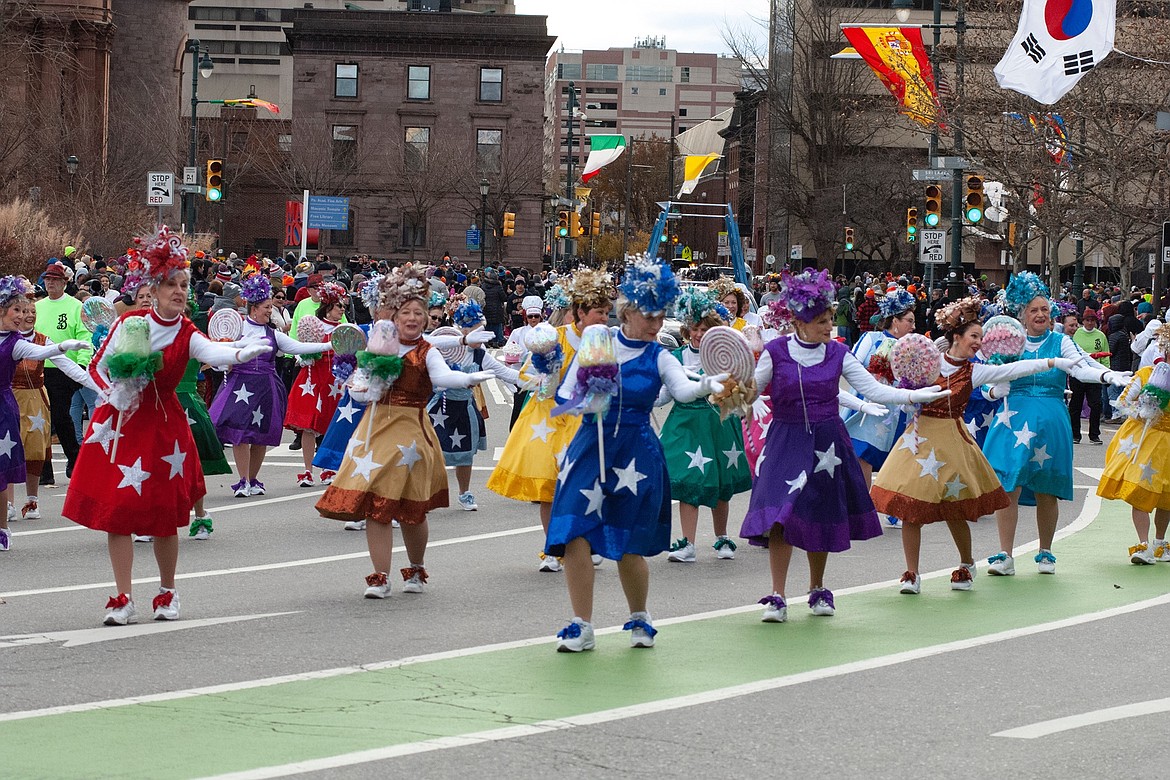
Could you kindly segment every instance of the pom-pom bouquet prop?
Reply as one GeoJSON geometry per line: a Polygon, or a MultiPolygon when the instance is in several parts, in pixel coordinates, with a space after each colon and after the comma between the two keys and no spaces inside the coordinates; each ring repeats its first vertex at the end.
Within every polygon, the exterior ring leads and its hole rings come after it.
{"type": "Polygon", "coordinates": [[[556,329],[547,323],[542,322],[533,328],[525,337],[525,344],[531,355],[530,360],[532,368],[538,376],[535,389],[537,400],[546,400],[552,397],[556,390],[555,383],[559,379],[564,357],[563,350],[559,342],[556,329]]]}
{"type": "Polygon", "coordinates": [[[599,454],[601,472],[605,473],[604,447],[602,432],[602,419],[620,388],[620,367],[616,358],[615,339],[605,325],[591,325],[584,330],[576,356],[577,367],[576,382],[569,399],[553,409],[552,416],[568,413],[582,415],[594,413],[598,430],[599,454]]]}
{"type": "Polygon", "coordinates": [[[111,450],[111,462],[115,460],[123,421],[137,410],[142,392],[152,380],[155,374],[162,366],[162,352],[151,351],[150,323],[145,317],[128,317],[120,326],[117,342],[112,353],[105,361],[111,386],[107,396],[108,402],[119,412],[115,430],[114,444],[111,450]]]}

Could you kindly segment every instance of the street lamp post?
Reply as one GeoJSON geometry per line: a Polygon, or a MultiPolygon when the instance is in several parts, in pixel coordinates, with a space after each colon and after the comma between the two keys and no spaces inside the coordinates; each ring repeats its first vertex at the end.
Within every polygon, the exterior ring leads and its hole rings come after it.
{"type": "Polygon", "coordinates": [[[78,171],[80,163],[78,156],[72,154],[67,157],[65,163],[66,169],[70,179],[70,194],[72,199],[74,193],[74,178],[78,171]]]}
{"type": "Polygon", "coordinates": [[[481,196],[481,214],[480,237],[479,241],[480,245],[480,267],[483,268],[485,264],[486,223],[486,201],[490,186],[487,178],[482,178],[479,185],[479,189],[481,196]]]}
{"type": "MultiPolygon", "coordinates": [[[[191,115],[190,120],[188,166],[194,168],[197,164],[197,108],[199,103],[197,94],[198,76],[209,77],[215,67],[207,51],[201,51],[201,42],[197,39],[189,39],[184,52],[192,54],[191,93],[191,115]]],[[[186,206],[184,219],[187,225],[189,234],[193,236],[195,232],[196,208],[196,193],[185,192],[184,197],[186,206]]]]}

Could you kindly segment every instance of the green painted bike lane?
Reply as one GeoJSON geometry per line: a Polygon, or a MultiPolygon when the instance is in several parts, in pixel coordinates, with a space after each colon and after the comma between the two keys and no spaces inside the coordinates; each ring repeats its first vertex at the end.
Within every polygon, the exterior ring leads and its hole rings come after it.
{"type": "MultiPolygon", "coordinates": [[[[1141,602],[1170,592],[1170,565],[1135,567],[1123,555],[1133,535],[1127,506],[1112,502],[1085,529],[1056,544],[1058,575],[1038,576],[1029,556],[1019,555],[1017,577],[989,578],[981,569],[974,592],[952,592],[946,578],[925,579],[921,597],[899,595],[894,585],[840,597],[835,618],[812,618],[802,599],[793,597],[788,624],[762,624],[754,611],[662,626],[654,650],[631,650],[625,633],[599,636],[596,651],[577,655],[554,653],[553,643],[500,650],[385,669],[172,700],[29,718],[0,724],[5,777],[54,777],[183,778],[241,771],[578,716],[717,690],[992,634],[1141,602]],[[152,750],[149,743],[165,734],[165,750],[152,750]]],[[[947,533],[941,525],[926,533],[947,533]]]]}

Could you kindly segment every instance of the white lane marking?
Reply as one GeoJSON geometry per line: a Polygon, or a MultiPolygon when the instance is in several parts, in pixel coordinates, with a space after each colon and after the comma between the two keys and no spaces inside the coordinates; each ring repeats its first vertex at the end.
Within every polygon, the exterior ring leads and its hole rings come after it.
{"type": "Polygon", "coordinates": [[[494,448],[493,456],[493,460],[497,462],[501,459],[504,449],[501,445],[494,448]]]}
{"type": "Polygon", "coordinates": [[[1042,624],[906,651],[825,668],[682,696],[520,726],[513,726],[450,737],[440,738],[292,763],[218,775],[204,780],[259,780],[379,761],[420,753],[494,742],[611,722],[714,703],[831,678],[893,666],[899,664],[1035,635],[1102,620],[1164,604],[1170,603],[1170,595],[1163,595],[1146,601],[1042,624]]]}
{"type": "MultiPolygon", "coordinates": [[[[0,722],[73,712],[78,712],[117,707],[146,702],[158,702],[269,686],[298,681],[324,679],[367,671],[396,668],[425,662],[467,657],[490,652],[550,643],[552,637],[540,637],[494,644],[469,647],[359,666],[344,667],[234,683],[120,699],[76,704],[16,713],[0,713],[0,722]]],[[[656,620],[655,625],[673,625],[758,611],[758,605],[752,604],[656,620]]],[[[840,589],[835,595],[843,596],[891,587],[897,583],[891,580],[840,589]]],[[[1069,527],[1079,530],[1087,525],[1096,515],[1087,511],[1091,508],[1088,501],[1080,514],[1069,527]]],[[[622,630],[621,625],[596,630],[599,635],[612,634],[622,630]]],[[[949,568],[921,575],[932,578],[950,574],[949,568]]],[[[540,525],[526,530],[543,530],[540,525]]],[[[1154,607],[1158,603],[1156,598],[1149,604],[1154,607]]],[[[1100,507],[1099,498],[1094,505],[1100,507]]]]}
{"type": "Polygon", "coordinates": [[[504,395],[499,386],[497,380],[493,378],[488,380],[484,383],[496,404],[501,406],[508,405],[504,395]]]}
{"type": "Polygon", "coordinates": [[[1099,481],[1103,474],[1104,469],[1102,468],[1076,467],[1076,470],[1088,477],[1095,480],[1099,481]]]}
{"type": "Polygon", "coordinates": [[[1055,719],[993,733],[991,736],[1024,739],[1034,739],[1073,729],[1135,717],[1161,713],[1170,711],[1170,697],[1107,708],[1055,719]]]}
{"type": "MultiPolygon", "coordinates": [[[[176,580],[186,580],[283,569],[364,558],[368,558],[368,550],[360,552],[224,569],[176,574],[176,580]]],[[[544,533],[541,525],[526,527],[429,542],[428,549],[529,533],[538,531],[544,533]]],[[[114,582],[102,582],[0,593],[0,598],[8,598],[108,588],[115,587],[114,582]]],[[[159,581],[158,577],[132,579],[133,585],[154,583],[159,581]]],[[[405,547],[393,547],[393,552],[398,553],[405,552],[405,547]]]]}
{"type": "Polygon", "coordinates": [[[299,612],[269,613],[190,620],[149,622],[121,627],[106,627],[35,634],[6,636],[0,637],[0,648],[22,647],[31,645],[63,642],[62,647],[68,648],[102,642],[126,639],[193,628],[197,628],[295,614],[299,612]]]}

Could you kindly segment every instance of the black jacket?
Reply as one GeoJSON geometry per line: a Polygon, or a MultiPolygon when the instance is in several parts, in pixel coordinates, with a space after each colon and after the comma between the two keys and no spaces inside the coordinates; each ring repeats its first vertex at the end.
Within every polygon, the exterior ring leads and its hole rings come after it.
{"type": "Polygon", "coordinates": [[[505,324],[505,309],[507,294],[499,280],[489,278],[481,281],[480,286],[483,290],[485,298],[483,308],[486,324],[490,326],[505,324]]]}
{"type": "Polygon", "coordinates": [[[1125,325],[1125,317],[1121,314],[1115,314],[1110,317],[1108,343],[1111,354],[1110,366],[1113,370],[1122,371],[1130,370],[1135,361],[1131,346],[1131,335],[1125,325]]]}

